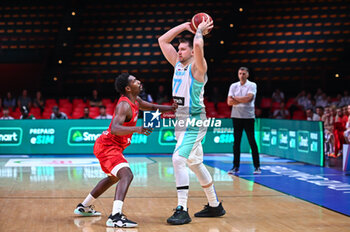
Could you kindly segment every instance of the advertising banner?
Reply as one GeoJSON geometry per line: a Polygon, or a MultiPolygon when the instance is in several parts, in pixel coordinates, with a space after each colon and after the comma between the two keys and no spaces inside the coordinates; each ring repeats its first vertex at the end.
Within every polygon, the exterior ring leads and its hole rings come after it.
{"type": "MultiPolygon", "coordinates": [[[[92,154],[94,142],[109,125],[111,120],[2,120],[0,123],[0,154],[92,154]]],[[[315,122],[288,120],[262,119],[256,119],[255,124],[255,135],[260,153],[272,155],[296,160],[317,165],[323,165],[323,134],[321,122],[315,122]]],[[[139,134],[134,134],[131,141],[131,145],[123,152],[130,154],[153,153],[172,153],[175,147],[176,141],[174,126],[177,123],[172,119],[161,119],[159,123],[150,136],[139,134]]],[[[232,123],[231,119],[211,119],[203,124],[207,123],[208,127],[207,133],[202,142],[205,153],[231,153],[233,150],[233,140],[234,142],[232,123]]],[[[250,145],[244,132],[241,144],[241,151],[245,153],[250,152],[250,145]]],[[[137,126],[144,125],[143,119],[138,119],[137,126]]]]}

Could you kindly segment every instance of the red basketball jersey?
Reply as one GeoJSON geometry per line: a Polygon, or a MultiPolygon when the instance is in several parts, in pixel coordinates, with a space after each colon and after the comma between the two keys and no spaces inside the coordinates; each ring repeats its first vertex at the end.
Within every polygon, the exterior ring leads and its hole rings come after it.
{"type": "MultiPolygon", "coordinates": [[[[131,142],[132,134],[125,135],[121,136],[117,135],[113,135],[111,132],[111,129],[114,118],[116,116],[114,111],[112,120],[107,131],[104,131],[100,137],[101,137],[103,143],[106,144],[110,144],[117,145],[122,148],[123,151],[127,146],[129,146],[131,142]]],[[[122,95],[119,99],[117,105],[121,102],[123,101],[127,102],[130,106],[132,111],[132,117],[130,121],[126,122],[123,123],[123,126],[127,126],[131,127],[136,126],[137,120],[138,119],[139,105],[137,101],[136,100],[135,104],[130,101],[127,97],[122,95]]]]}

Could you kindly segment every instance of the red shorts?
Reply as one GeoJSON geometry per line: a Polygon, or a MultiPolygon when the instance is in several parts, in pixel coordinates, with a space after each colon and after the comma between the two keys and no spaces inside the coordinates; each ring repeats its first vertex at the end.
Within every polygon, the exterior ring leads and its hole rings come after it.
{"type": "Polygon", "coordinates": [[[122,149],[116,145],[114,144],[108,145],[102,142],[100,138],[98,138],[95,143],[94,148],[94,153],[95,155],[98,159],[100,163],[102,170],[108,175],[112,175],[117,176],[117,172],[122,168],[125,167],[129,167],[129,165],[122,153],[122,149]]]}

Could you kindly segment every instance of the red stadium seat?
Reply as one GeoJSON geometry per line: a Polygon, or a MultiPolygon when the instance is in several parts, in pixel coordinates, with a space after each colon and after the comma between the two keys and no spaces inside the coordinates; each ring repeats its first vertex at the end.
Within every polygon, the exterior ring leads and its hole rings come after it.
{"type": "Polygon", "coordinates": [[[306,120],[306,115],[304,111],[300,110],[295,110],[297,111],[294,111],[292,118],[294,120],[306,120]]]}
{"type": "Polygon", "coordinates": [[[271,98],[263,97],[260,104],[260,108],[267,109],[265,108],[270,108],[272,104],[272,100],[271,98]]]}

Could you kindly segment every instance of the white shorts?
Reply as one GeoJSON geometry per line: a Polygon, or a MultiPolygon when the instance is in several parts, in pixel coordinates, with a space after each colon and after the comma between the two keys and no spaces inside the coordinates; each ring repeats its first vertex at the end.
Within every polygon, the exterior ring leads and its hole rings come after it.
{"type": "MultiPolygon", "coordinates": [[[[203,154],[202,141],[205,136],[208,128],[203,126],[199,127],[195,125],[197,124],[187,123],[188,118],[181,119],[177,118],[178,121],[183,120],[185,121],[185,125],[181,126],[179,122],[175,128],[175,134],[177,142],[174,152],[174,154],[178,154],[180,156],[187,158],[187,162],[189,165],[198,164],[203,162],[203,154]]],[[[189,121],[192,122],[191,120],[195,119],[196,120],[200,120],[204,121],[206,118],[206,116],[202,114],[201,115],[197,115],[189,117],[189,121]]]]}

